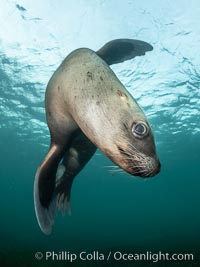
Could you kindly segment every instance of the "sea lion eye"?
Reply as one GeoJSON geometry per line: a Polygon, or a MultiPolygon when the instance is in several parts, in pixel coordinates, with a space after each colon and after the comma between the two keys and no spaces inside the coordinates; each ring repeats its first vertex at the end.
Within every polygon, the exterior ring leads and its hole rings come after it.
{"type": "Polygon", "coordinates": [[[147,135],[148,131],[148,129],[146,125],[147,124],[145,124],[141,122],[138,123],[134,126],[132,130],[134,135],[137,137],[141,138],[147,135]]]}

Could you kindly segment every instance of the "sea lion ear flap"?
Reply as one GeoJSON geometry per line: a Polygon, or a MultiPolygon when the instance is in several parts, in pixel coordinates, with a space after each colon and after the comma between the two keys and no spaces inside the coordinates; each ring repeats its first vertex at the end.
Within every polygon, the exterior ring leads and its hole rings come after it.
{"type": "Polygon", "coordinates": [[[154,50],[153,49],[153,47],[148,43],[143,41],[131,39],[117,39],[111,41],[107,43],[100,49],[96,52],[98,56],[99,56],[109,65],[120,63],[133,58],[137,56],[145,55],[145,52],[154,50]]]}

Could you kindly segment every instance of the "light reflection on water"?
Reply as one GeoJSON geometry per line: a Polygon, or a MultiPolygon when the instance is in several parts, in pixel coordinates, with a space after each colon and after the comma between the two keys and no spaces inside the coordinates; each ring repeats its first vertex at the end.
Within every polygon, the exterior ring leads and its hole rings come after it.
{"type": "Polygon", "coordinates": [[[31,1],[21,0],[17,7],[15,1],[8,1],[2,0],[0,4],[0,18],[1,22],[0,33],[0,97],[1,159],[2,191],[0,195],[3,216],[2,229],[4,242],[11,243],[14,237],[22,246],[31,238],[33,244],[66,246],[90,244],[91,248],[94,244],[108,247],[114,244],[133,246],[136,242],[139,247],[160,243],[171,243],[177,234],[177,242],[195,246],[199,241],[198,231],[200,222],[199,209],[199,190],[198,169],[200,140],[199,136],[200,128],[200,60],[199,56],[200,30],[199,23],[200,5],[198,1],[94,1],[80,0],[76,3],[65,1],[31,1]],[[163,168],[158,177],[147,182],[138,179],[133,180],[125,174],[112,176],[103,166],[112,164],[102,154],[96,155],[84,170],[77,178],[73,187],[72,200],[72,218],[59,218],[49,244],[38,228],[33,209],[32,190],[34,175],[37,167],[47,150],[49,142],[49,133],[45,122],[44,95],[46,85],[51,75],[67,54],[76,48],[85,46],[96,50],[109,40],[122,37],[139,39],[149,42],[154,46],[154,50],[146,55],[112,67],[118,77],[142,107],[154,129],[157,145],[163,168]],[[13,220],[18,225],[17,229],[12,224],[13,220]]]}

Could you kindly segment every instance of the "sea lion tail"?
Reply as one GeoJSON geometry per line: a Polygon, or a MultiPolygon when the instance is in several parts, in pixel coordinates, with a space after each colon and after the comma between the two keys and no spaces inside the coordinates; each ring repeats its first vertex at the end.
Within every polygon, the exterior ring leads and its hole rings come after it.
{"type": "Polygon", "coordinates": [[[34,203],[37,220],[40,227],[43,232],[48,235],[51,234],[52,226],[54,223],[54,217],[57,209],[56,204],[56,198],[57,198],[55,190],[56,178],[56,174],[59,163],[64,153],[60,147],[56,145],[52,145],[47,155],[38,169],[35,176],[34,187],[34,203]]]}
{"type": "Polygon", "coordinates": [[[35,176],[34,189],[34,203],[37,220],[40,227],[43,233],[47,235],[50,235],[52,231],[52,227],[54,223],[54,218],[56,210],[56,198],[53,194],[53,196],[48,208],[45,207],[41,204],[39,196],[39,188],[38,184],[39,180],[39,169],[38,169],[35,176]]]}
{"type": "Polygon", "coordinates": [[[146,42],[138,40],[130,39],[117,39],[111,41],[107,43],[95,53],[99,56],[109,65],[110,65],[123,62],[127,60],[129,60],[137,56],[146,55],[144,54],[148,51],[152,51],[153,49],[152,45],[146,42]]]}

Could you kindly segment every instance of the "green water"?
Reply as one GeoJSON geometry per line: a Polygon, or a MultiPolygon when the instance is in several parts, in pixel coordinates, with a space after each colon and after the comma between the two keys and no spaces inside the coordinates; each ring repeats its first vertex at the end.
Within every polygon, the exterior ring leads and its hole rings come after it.
{"type": "Polygon", "coordinates": [[[0,160],[1,164],[0,171],[1,184],[0,189],[0,209],[1,215],[0,226],[0,266],[5,267],[10,266],[137,266],[200,266],[198,261],[200,253],[200,186],[199,175],[200,125],[200,105],[199,38],[200,34],[199,19],[200,5],[198,1],[177,1],[173,3],[166,1],[143,1],[120,1],[78,1],[77,5],[72,3],[51,1],[20,1],[17,8],[16,2],[2,0],[0,8],[2,23],[0,34],[0,160]],[[145,180],[122,173],[111,172],[106,166],[113,165],[99,150],[81,173],[77,176],[73,185],[71,200],[72,216],[58,214],[51,236],[45,236],[39,228],[35,215],[33,201],[33,186],[35,173],[48,149],[49,135],[45,120],[44,101],[45,87],[49,78],[58,65],[69,52],[78,47],[85,46],[96,49],[109,40],[123,36],[149,41],[155,49],[146,56],[112,67],[120,80],[133,95],[144,110],[154,130],[158,153],[162,166],[161,172],[154,178],[145,180]],[[171,262],[161,261],[157,263],[125,261],[76,261],[72,264],[68,261],[37,260],[34,255],[38,251],[44,253],[48,251],[65,251],[73,253],[96,251],[104,253],[119,251],[133,253],[145,252],[194,253],[194,261],[182,262],[171,262]],[[75,14],[81,19],[77,22],[74,18],[75,14]],[[62,24],[68,25],[63,29],[62,24]],[[14,30],[16,24],[18,31],[14,30]],[[97,34],[95,28],[99,29],[97,34]]]}

